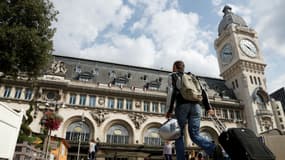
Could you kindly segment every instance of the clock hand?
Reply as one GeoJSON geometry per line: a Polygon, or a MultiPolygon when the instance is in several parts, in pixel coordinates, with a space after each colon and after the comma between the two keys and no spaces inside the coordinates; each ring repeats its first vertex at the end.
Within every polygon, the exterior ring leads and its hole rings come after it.
{"type": "Polygon", "coordinates": [[[251,52],[252,50],[248,45],[245,45],[251,52]]]}

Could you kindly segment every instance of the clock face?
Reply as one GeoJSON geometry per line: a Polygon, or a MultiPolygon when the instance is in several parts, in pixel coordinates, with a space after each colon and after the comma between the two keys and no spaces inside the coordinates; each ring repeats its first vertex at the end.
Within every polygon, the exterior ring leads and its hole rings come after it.
{"type": "Polygon", "coordinates": [[[227,45],[226,43],[222,49],[221,54],[221,59],[223,64],[228,64],[232,61],[233,57],[233,51],[232,47],[228,42],[227,45]]]}
{"type": "Polygon", "coordinates": [[[243,52],[248,56],[252,58],[256,57],[257,55],[257,49],[255,45],[252,41],[246,39],[242,39],[240,42],[240,47],[243,52]]]}

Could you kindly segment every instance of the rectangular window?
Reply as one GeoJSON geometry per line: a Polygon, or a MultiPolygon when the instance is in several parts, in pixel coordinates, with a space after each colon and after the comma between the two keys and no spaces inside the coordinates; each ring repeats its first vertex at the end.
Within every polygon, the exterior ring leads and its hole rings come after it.
{"type": "Polygon", "coordinates": [[[250,80],[251,84],[253,84],[253,80],[252,76],[250,76],[250,80]]]}
{"type": "Polygon", "coordinates": [[[235,81],[236,87],[237,88],[239,88],[238,82],[237,78],[235,81]]]}
{"type": "Polygon", "coordinates": [[[230,115],[230,119],[234,119],[234,112],[231,110],[229,110],[230,115]]]}
{"type": "Polygon", "coordinates": [[[16,92],[15,93],[14,98],[19,99],[21,98],[22,88],[16,88],[16,92]]]}
{"type": "Polygon", "coordinates": [[[152,112],[153,112],[157,113],[158,111],[158,103],[154,102],[152,104],[152,112]]]}
{"type": "Polygon", "coordinates": [[[123,99],[117,99],[117,109],[123,109],[123,99]]]}
{"type": "Polygon", "coordinates": [[[261,85],[261,81],[259,76],[258,78],[258,82],[260,86],[261,85]]]}
{"type": "Polygon", "coordinates": [[[129,100],[126,100],[126,109],[128,110],[132,110],[133,101],[131,99],[127,99],[129,100]]]}
{"type": "Polygon", "coordinates": [[[86,103],[86,95],[80,95],[79,105],[85,105],[86,103]]]}
{"type": "Polygon", "coordinates": [[[27,88],[25,90],[25,100],[30,100],[32,97],[32,90],[27,88]]]}
{"type": "Polygon", "coordinates": [[[232,88],[235,89],[235,85],[233,81],[232,82],[232,88]]]}
{"type": "Polygon", "coordinates": [[[257,84],[257,80],[255,76],[254,75],[254,80],[255,84],[257,84]]]}
{"type": "Polygon", "coordinates": [[[76,95],[74,94],[72,94],[70,95],[69,104],[75,105],[76,103],[76,95]]]}
{"type": "Polygon", "coordinates": [[[228,119],[228,113],[226,109],[222,110],[223,114],[223,118],[226,119],[228,119]]]}
{"type": "Polygon", "coordinates": [[[91,107],[95,107],[96,105],[96,96],[89,96],[89,106],[91,107]]]}
{"type": "Polygon", "coordinates": [[[4,97],[8,98],[10,95],[11,91],[11,87],[5,87],[5,89],[3,97],[4,97]]]}
{"type": "Polygon", "coordinates": [[[237,120],[241,120],[241,115],[240,111],[235,111],[235,115],[237,120]]]}
{"type": "Polygon", "coordinates": [[[146,101],[144,101],[144,112],[149,112],[150,110],[150,103],[146,101]]]}
{"type": "Polygon", "coordinates": [[[166,105],[163,103],[160,104],[160,109],[161,113],[166,113],[166,105]]]}
{"type": "Polygon", "coordinates": [[[112,108],[113,110],[114,106],[114,98],[109,98],[108,101],[108,108],[112,108]]]}

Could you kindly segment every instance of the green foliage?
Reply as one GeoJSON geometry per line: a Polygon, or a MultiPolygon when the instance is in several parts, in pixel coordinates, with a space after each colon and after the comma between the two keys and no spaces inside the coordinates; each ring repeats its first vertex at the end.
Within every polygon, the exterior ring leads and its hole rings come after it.
{"type": "Polygon", "coordinates": [[[16,76],[21,72],[27,73],[28,77],[37,77],[47,64],[51,56],[53,48],[52,38],[55,32],[55,28],[51,28],[52,21],[56,21],[56,15],[59,13],[54,8],[53,4],[48,0],[0,0],[0,5],[0,72],[3,72],[5,76],[6,74],[16,76]]]}
{"type": "Polygon", "coordinates": [[[27,117],[28,117],[27,119],[23,118],[20,130],[20,135],[23,135],[30,136],[30,135],[32,132],[30,127],[29,126],[33,120],[33,116],[32,118],[31,113],[33,109],[33,105],[31,103],[29,108],[26,112],[27,117]]]}

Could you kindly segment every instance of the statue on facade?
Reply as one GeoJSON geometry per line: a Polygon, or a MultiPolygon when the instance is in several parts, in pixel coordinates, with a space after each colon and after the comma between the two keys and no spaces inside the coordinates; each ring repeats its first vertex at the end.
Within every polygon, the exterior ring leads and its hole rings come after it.
{"type": "Polygon", "coordinates": [[[56,74],[65,74],[67,70],[63,61],[54,61],[50,69],[51,73],[56,74]]]}
{"type": "Polygon", "coordinates": [[[90,112],[90,113],[92,117],[97,123],[98,127],[99,126],[108,118],[107,114],[108,116],[108,112],[103,110],[96,110],[92,112],[90,112]]]}
{"type": "Polygon", "coordinates": [[[135,126],[136,129],[140,129],[141,124],[143,124],[146,120],[147,119],[145,115],[144,117],[144,115],[139,113],[134,113],[136,114],[130,114],[128,115],[133,122],[135,126]]]}

